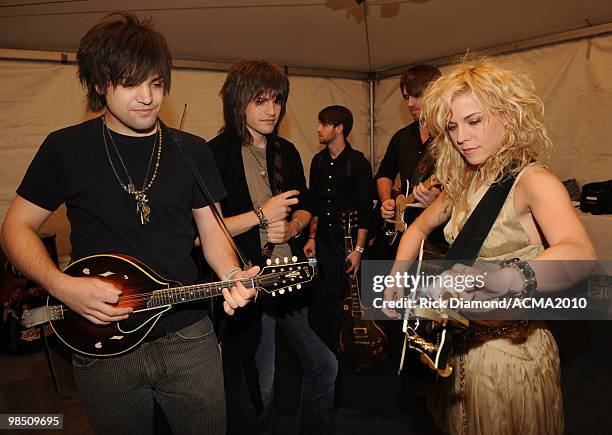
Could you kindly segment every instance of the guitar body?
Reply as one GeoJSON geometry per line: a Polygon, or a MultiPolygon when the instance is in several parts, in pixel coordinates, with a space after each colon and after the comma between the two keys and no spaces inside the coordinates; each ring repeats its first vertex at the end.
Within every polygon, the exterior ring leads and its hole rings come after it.
{"type": "MultiPolygon", "coordinates": [[[[344,320],[340,336],[340,347],[343,352],[351,361],[356,368],[360,370],[368,368],[383,361],[388,356],[388,339],[378,324],[370,320],[365,320],[364,308],[361,303],[359,286],[356,278],[348,273],[349,290],[350,296],[344,299],[342,305],[344,320]]],[[[353,248],[351,231],[357,227],[357,211],[343,213],[345,252],[351,252],[353,248]]]]}
{"type": "MultiPolygon", "coordinates": [[[[452,372],[450,361],[454,338],[466,331],[469,322],[454,311],[416,307],[408,311],[406,321],[406,340],[408,347],[420,354],[420,361],[437,376],[446,377],[450,376],[452,372]]],[[[423,260],[443,260],[448,250],[448,244],[444,242],[425,240],[422,249],[423,260]]],[[[420,263],[420,272],[439,274],[439,264],[433,263],[420,263]]]]}
{"type": "MultiPolygon", "coordinates": [[[[163,314],[171,308],[171,304],[151,308],[147,307],[147,302],[151,300],[151,292],[181,285],[176,282],[166,280],[136,259],[118,254],[104,254],[84,258],[72,263],[63,272],[74,277],[96,277],[111,282],[123,291],[117,307],[132,307],[134,311],[126,320],[105,325],[96,325],[80,315],[66,308],[62,308],[62,319],[50,321],[52,328],[61,341],[75,352],[95,357],[111,357],[127,352],[137,346],[146,338],[163,314]]],[[[61,306],[61,302],[49,295],[47,303],[48,310],[61,306]]]]}
{"type": "Polygon", "coordinates": [[[345,317],[340,337],[340,347],[343,352],[356,366],[363,367],[369,367],[377,364],[383,361],[388,355],[388,340],[382,329],[375,321],[369,320],[362,320],[353,316],[351,308],[353,300],[349,297],[343,301],[343,313],[345,317]]]}

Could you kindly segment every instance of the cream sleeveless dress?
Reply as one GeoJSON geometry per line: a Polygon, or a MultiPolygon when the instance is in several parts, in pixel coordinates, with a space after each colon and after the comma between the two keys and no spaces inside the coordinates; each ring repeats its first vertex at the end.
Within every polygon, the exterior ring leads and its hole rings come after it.
{"type": "MultiPolygon", "coordinates": [[[[453,373],[448,379],[440,378],[427,394],[428,407],[439,427],[444,431],[451,434],[538,435],[564,433],[562,396],[560,386],[560,363],[557,345],[551,333],[542,322],[530,322],[504,335],[490,336],[469,339],[464,346],[457,346],[452,357],[453,373]],[[462,355],[464,363],[463,401],[461,398],[460,359],[462,355]],[[464,417],[467,417],[467,431],[464,433],[464,417]]],[[[502,260],[517,257],[524,260],[535,257],[543,251],[543,245],[532,245],[515,212],[513,199],[516,181],[477,258],[484,260],[502,260]]],[[[454,212],[444,230],[447,241],[452,243],[470,214],[454,212]]],[[[488,189],[486,185],[478,189],[470,188],[467,195],[468,211],[473,210],[488,189]]],[[[505,326],[513,322],[480,322],[479,329],[490,325],[494,327],[505,326]]],[[[517,182],[524,173],[524,168],[517,178],[517,182]]]]}

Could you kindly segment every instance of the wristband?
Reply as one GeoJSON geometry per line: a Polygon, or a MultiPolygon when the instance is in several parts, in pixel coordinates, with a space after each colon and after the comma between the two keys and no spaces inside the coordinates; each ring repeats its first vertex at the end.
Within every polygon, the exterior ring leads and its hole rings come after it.
{"type": "Polygon", "coordinates": [[[230,279],[233,275],[242,270],[238,267],[234,267],[228,271],[223,275],[222,281],[226,281],[230,279]]]}
{"type": "Polygon", "coordinates": [[[362,254],[364,252],[364,248],[359,246],[357,246],[353,249],[356,251],[362,254]]]}

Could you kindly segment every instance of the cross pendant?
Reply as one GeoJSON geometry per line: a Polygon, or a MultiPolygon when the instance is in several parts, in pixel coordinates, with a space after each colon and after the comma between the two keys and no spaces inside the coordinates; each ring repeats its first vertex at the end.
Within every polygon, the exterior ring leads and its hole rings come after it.
{"type": "Polygon", "coordinates": [[[148,204],[148,200],[145,193],[144,195],[143,193],[135,195],[135,199],[137,200],[136,212],[140,215],[141,224],[143,225],[149,223],[150,207],[148,204]]]}

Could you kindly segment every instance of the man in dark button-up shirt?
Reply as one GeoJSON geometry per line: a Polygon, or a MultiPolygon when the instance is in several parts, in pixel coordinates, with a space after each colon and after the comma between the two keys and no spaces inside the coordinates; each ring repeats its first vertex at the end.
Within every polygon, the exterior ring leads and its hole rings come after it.
{"type": "Polygon", "coordinates": [[[345,271],[357,276],[372,216],[372,202],[374,187],[372,177],[371,165],[362,153],[352,148],[347,139],[353,124],[352,114],[347,108],[340,106],[329,106],[319,113],[318,137],[321,144],[327,147],[313,157],[310,170],[310,187],[314,205],[313,218],[310,225],[309,239],[303,250],[307,256],[317,256],[320,271],[328,306],[333,312],[332,330],[335,344],[342,325],[342,316],[340,303],[343,295],[343,275],[345,271]],[[357,210],[357,236],[352,252],[345,252],[343,224],[342,216],[345,212],[357,210]]]}

